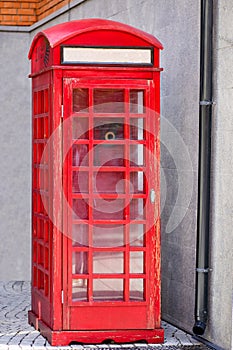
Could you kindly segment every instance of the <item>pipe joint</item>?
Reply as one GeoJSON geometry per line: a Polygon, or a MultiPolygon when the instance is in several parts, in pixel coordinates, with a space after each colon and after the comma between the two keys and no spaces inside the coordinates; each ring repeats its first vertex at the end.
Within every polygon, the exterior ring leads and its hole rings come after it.
{"type": "Polygon", "coordinates": [[[206,324],[204,322],[197,320],[195,323],[194,327],[193,328],[193,332],[195,335],[199,335],[200,336],[204,334],[206,328],[206,324]]]}

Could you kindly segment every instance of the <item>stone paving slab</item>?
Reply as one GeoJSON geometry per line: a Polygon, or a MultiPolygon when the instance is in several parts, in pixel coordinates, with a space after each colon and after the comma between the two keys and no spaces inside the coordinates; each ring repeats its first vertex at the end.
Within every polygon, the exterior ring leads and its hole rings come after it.
{"type": "Polygon", "coordinates": [[[30,309],[30,282],[21,281],[1,282],[0,280],[0,350],[69,350],[117,350],[121,349],[126,350],[143,350],[164,349],[168,350],[179,349],[196,349],[198,350],[211,349],[198,341],[190,335],[165,322],[162,322],[162,326],[165,331],[165,341],[163,345],[153,344],[143,344],[139,343],[127,344],[115,344],[83,345],[76,345],[55,347],[50,345],[44,337],[40,335],[41,334],[28,324],[27,317],[28,310],[30,309]]]}

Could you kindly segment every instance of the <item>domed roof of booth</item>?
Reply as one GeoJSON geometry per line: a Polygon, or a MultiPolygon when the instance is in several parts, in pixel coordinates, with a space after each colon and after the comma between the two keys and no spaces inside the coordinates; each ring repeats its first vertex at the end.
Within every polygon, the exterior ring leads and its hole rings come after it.
{"type": "Polygon", "coordinates": [[[92,18],[90,19],[84,19],[61,23],[41,31],[37,33],[32,42],[28,56],[31,60],[32,53],[35,45],[39,37],[42,36],[46,37],[51,47],[53,48],[65,41],[75,36],[85,33],[93,31],[102,30],[106,30],[111,31],[111,30],[123,32],[127,33],[140,38],[145,41],[149,44],[159,49],[164,49],[160,41],[152,35],[141,30],[125,24],[115,21],[96,18],[92,18]]]}

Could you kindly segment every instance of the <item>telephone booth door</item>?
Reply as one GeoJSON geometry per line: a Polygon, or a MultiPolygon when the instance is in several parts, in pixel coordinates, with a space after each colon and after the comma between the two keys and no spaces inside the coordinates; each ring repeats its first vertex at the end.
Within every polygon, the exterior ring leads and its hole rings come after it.
{"type": "Polygon", "coordinates": [[[63,85],[64,116],[63,121],[63,177],[64,191],[63,216],[65,239],[63,255],[63,285],[68,287],[64,288],[63,315],[63,330],[150,330],[160,327],[160,315],[158,298],[160,281],[156,279],[160,256],[156,256],[156,249],[159,245],[158,236],[159,204],[156,200],[156,193],[159,187],[157,174],[158,170],[155,150],[157,130],[155,113],[152,108],[155,94],[153,80],[104,80],[69,78],[65,78],[63,85]]]}

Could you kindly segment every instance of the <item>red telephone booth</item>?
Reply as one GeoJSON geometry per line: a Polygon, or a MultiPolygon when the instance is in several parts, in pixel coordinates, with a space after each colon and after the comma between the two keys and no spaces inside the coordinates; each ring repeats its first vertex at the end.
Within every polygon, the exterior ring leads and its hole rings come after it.
{"type": "Polygon", "coordinates": [[[33,40],[29,54],[31,60],[33,147],[32,170],[33,175],[32,192],[32,309],[29,313],[29,322],[45,336],[52,345],[66,345],[72,342],[99,343],[109,340],[120,342],[130,342],[144,340],[153,343],[163,342],[163,333],[160,322],[160,224],[159,201],[159,137],[160,85],[159,51],[163,47],[155,37],[124,24],[100,19],[87,19],[60,24],[38,33],[33,40]]]}

